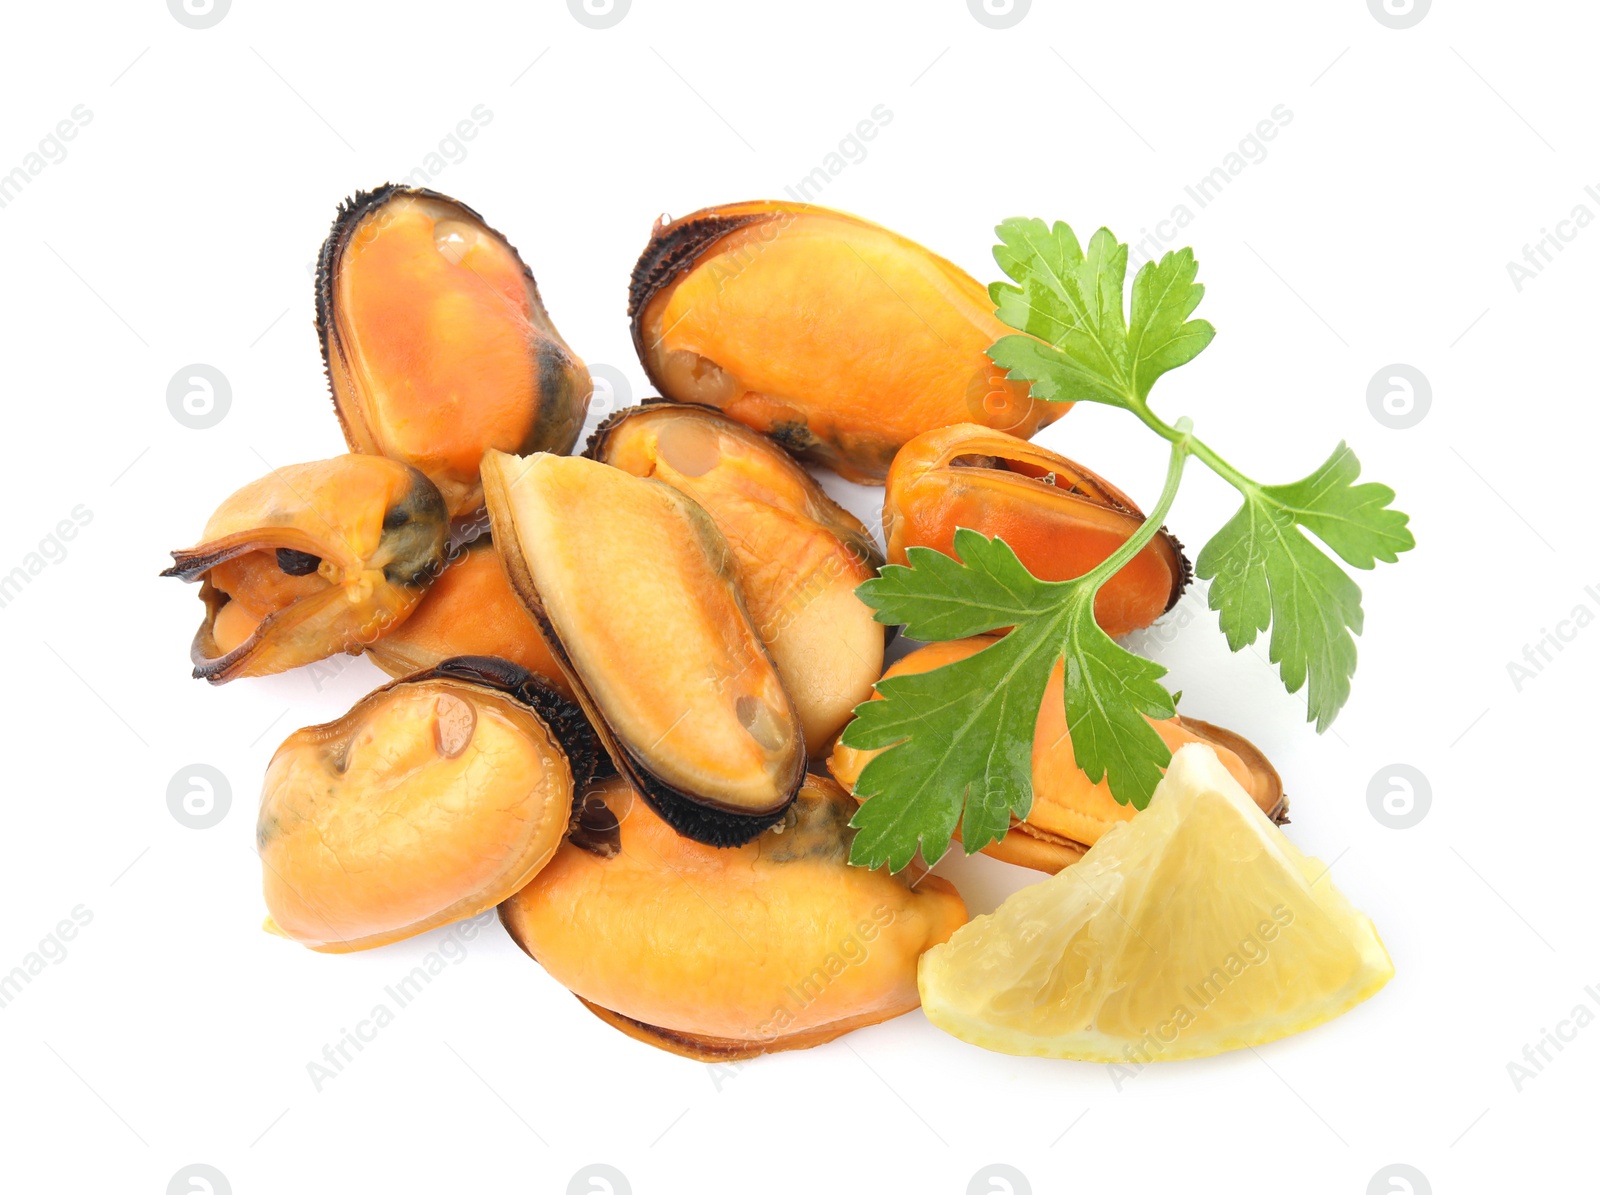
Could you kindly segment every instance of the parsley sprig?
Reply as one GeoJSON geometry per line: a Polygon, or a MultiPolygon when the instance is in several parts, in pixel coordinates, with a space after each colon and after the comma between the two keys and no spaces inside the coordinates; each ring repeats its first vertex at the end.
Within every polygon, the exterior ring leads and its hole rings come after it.
{"type": "Polygon", "coordinates": [[[1171,445],[1162,496],[1139,531],[1097,568],[1068,582],[1044,582],[1032,576],[1005,542],[962,528],[954,536],[955,557],[912,547],[907,566],[889,566],[857,591],[882,623],[904,625],[910,638],[944,641],[1014,627],[991,647],[934,671],[886,679],[877,686],[880,699],[861,704],[842,741],[851,748],[882,749],[860,773],[852,863],[901,869],[920,851],[929,862],[943,855],[958,825],[968,854],[993,842],[1032,807],[1031,744],[1038,711],[1052,668],[1063,662],[1065,713],[1078,766],[1096,783],[1105,778],[1115,799],[1143,809],[1171,756],[1149,721],[1173,716],[1173,699],[1160,682],[1166,669],[1121,648],[1094,622],[1094,593],[1151,540],[1172,507],[1188,456],[1197,458],[1239,491],[1244,504],[1200,552],[1196,566],[1232,651],[1239,651],[1270,629],[1269,656],[1289,693],[1307,687],[1308,719],[1325,731],[1348,698],[1363,618],[1359,587],[1309,534],[1353,568],[1370,569],[1415,546],[1406,515],[1391,508],[1394,491],[1375,483],[1356,484],[1360,463],[1343,442],[1320,468],[1299,482],[1267,486],[1244,475],[1196,436],[1188,419],[1167,423],[1146,401],[1157,378],[1197,357],[1216,335],[1209,322],[1190,318],[1204,294],[1190,248],[1145,263],[1133,280],[1131,311],[1123,309],[1128,248],[1103,227],[1083,247],[1067,224],[1015,218],[998,226],[995,259],[1010,279],[989,289],[1000,319],[1023,334],[1003,336],[988,353],[1014,379],[1029,381],[1036,399],[1096,402],[1128,410],[1171,445]]]}

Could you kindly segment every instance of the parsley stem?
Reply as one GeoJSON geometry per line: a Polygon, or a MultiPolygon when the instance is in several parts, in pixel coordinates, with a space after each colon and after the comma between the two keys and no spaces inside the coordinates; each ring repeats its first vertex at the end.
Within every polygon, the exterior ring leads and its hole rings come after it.
{"type": "Polygon", "coordinates": [[[1138,554],[1151,540],[1163,525],[1178,491],[1185,462],[1192,452],[1198,455],[1199,445],[1187,431],[1187,420],[1181,420],[1182,428],[1171,427],[1172,450],[1164,486],[1156,505],[1138,531],[1105,560],[1083,577],[1091,593],[1100,587],[1138,554]]]}
{"type": "Polygon", "coordinates": [[[1153,413],[1143,401],[1129,403],[1129,409],[1149,427],[1175,445],[1181,438],[1187,438],[1189,451],[1216,473],[1242,492],[1250,492],[1260,488],[1259,484],[1240,472],[1223,459],[1207,444],[1175,426],[1168,424],[1153,413]]]}

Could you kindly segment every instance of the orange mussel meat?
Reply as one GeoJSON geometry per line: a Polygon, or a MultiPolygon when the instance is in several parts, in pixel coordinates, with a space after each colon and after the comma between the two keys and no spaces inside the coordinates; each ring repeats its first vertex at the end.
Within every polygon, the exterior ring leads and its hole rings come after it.
{"type": "Polygon", "coordinates": [[[956,266],[901,235],[846,213],[800,203],[755,201],[704,209],[671,223],[659,222],[634,271],[629,301],[634,340],[641,362],[660,393],[676,400],[708,404],[855,482],[881,483],[899,446],[922,431],[972,420],[1027,436],[1060,416],[1069,405],[1032,400],[1027,384],[1008,380],[985,354],[992,343],[1012,331],[999,321],[984,286],[956,266]]]}
{"type": "Polygon", "coordinates": [[[595,433],[585,454],[635,475],[663,481],[694,498],[717,521],[736,562],[745,603],[801,719],[810,755],[820,756],[860,702],[867,699],[882,670],[885,629],[854,593],[857,585],[875,575],[882,556],[863,524],[828,498],[814,479],[776,443],[710,408],[651,399],[611,417],[595,433]]]}
{"type": "Polygon", "coordinates": [[[418,469],[380,457],[349,455],[325,461],[285,466],[236,492],[213,513],[197,546],[171,552],[174,564],[161,575],[202,582],[201,597],[207,612],[190,649],[196,677],[215,683],[278,672],[344,652],[357,654],[406,620],[443,567],[448,521],[440,493],[418,469]]]}
{"type": "Polygon", "coordinates": [[[471,208],[437,192],[388,184],[343,204],[320,254],[317,281],[317,322],[336,409],[351,450],[390,457],[419,467],[439,487],[455,519],[471,517],[482,505],[479,463],[486,450],[568,452],[580,433],[592,387],[588,370],[555,329],[531,273],[514,248],[471,208]]]}
{"type": "MultiPolygon", "coordinates": [[[[1051,582],[1072,579],[1099,565],[1139,529],[1145,518],[1129,497],[1098,475],[1063,456],[1010,435],[972,424],[960,424],[925,433],[908,442],[896,457],[887,481],[884,503],[884,524],[889,563],[906,564],[908,547],[927,547],[952,556],[955,531],[962,526],[1005,541],[1034,576],[1051,582]]],[[[1192,573],[1180,542],[1163,530],[1098,591],[1095,617],[1107,634],[1118,636],[1149,625],[1177,602],[1192,573]]]]}
{"type": "Polygon", "coordinates": [[[277,749],[266,773],[257,825],[257,848],[263,864],[263,891],[275,931],[318,951],[340,953],[378,946],[483,912],[524,886],[553,858],[571,823],[575,797],[588,781],[597,756],[593,737],[578,710],[515,665],[485,657],[461,657],[377,689],[337,721],[296,731],[277,749]]]}
{"type": "Polygon", "coordinates": [[[514,940],[602,1019],[640,1041],[706,1062],[819,1045],[855,1028],[890,1019],[918,1007],[917,959],[967,921],[965,905],[953,887],[939,877],[853,867],[848,862],[854,802],[825,777],[809,776],[784,820],[741,847],[718,850],[679,836],[616,778],[588,790],[573,834],[537,878],[502,906],[501,917],[514,940]]]}
{"type": "Polygon", "coordinates": [[[494,538],[513,591],[538,624],[615,765],[678,832],[719,847],[745,843],[782,818],[804,779],[806,758],[801,722],[745,606],[730,548],[711,516],[690,496],[655,478],[642,478],[588,458],[490,453],[482,469],[494,538]]]}
{"type": "Polygon", "coordinates": [[[369,647],[367,652],[383,671],[397,677],[434,666],[451,657],[466,655],[499,657],[525,668],[570,700],[573,695],[538,626],[511,591],[491,539],[486,535],[456,549],[454,556],[408,620],[369,647]]]}

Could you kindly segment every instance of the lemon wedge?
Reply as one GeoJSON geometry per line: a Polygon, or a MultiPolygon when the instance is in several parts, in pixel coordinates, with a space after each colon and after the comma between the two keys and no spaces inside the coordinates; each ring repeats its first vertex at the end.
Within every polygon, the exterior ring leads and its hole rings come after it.
{"type": "Polygon", "coordinates": [[[1008,898],[994,913],[976,918],[920,958],[919,984],[924,1010],[934,1025],[965,1041],[1003,1053],[1133,1064],[1206,1056],[1270,1041],[1325,1023],[1373,995],[1393,976],[1393,965],[1372,924],[1335,889],[1321,863],[1300,853],[1260,810],[1206,745],[1181,747],[1145,811],[1108,831],[1077,864],[1008,898]]]}

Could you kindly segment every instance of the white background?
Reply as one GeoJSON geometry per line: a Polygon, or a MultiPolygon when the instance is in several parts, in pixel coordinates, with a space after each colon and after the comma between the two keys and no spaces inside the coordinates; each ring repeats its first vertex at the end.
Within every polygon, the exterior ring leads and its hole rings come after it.
{"type": "MultiPolygon", "coordinates": [[[[159,1193],[186,1163],[215,1165],[236,1192],[563,1191],[587,1163],[618,1167],[633,1191],[963,1191],[986,1163],[1015,1165],[1035,1192],[1147,1190],[1362,1192],[1386,1164],[1414,1165],[1439,1193],[1590,1186],[1600,1026],[1587,1028],[1518,1092],[1506,1066],[1600,985],[1594,919],[1593,684],[1600,629],[1587,628],[1518,692],[1506,665],[1580,603],[1600,613],[1592,518],[1597,225],[1518,291],[1505,266],[1581,202],[1597,215],[1592,5],[1442,1],[1413,29],[1388,29],[1358,0],[1292,4],[1074,4],[1043,1],[1014,29],[985,28],[959,0],[794,4],[640,0],[614,29],[585,28],[561,2],[448,4],[238,0],[213,29],[186,29],[160,1],[9,5],[0,88],[0,172],[15,166],[80,103],[93,117],[4,210],[5,503],[0,572],[10,571],[80,505],[93,519],[0,615],[7,684],[7,812],[0,856],[0,972],[20,963],[78,905],[94,919],[0,1015],[5,1189],[159,1193]],[[1215,345],[1156,389],[1155,402],[1265,481],[1303,476],[1344,437],[1412,515],[1419,549],[1363,581],[1368,615],[1353,699],[1331,733],[1318,738],[1257,653],[1230,656],[1196,594],[1177,636],[1149,637],[1191,713],[1237,728],[1272,755],[1294,800],[1291,834],[1380,925],[1399,972],[1385,992],[1334,1024],[1257,1051],[1149,1069],[1119,1087],[1103,1067],[990,1055],[937,1032],[917,1013],[814,1050],[762,1059],[724,1075],[627,1040],[584,1012],[493,925],[320,1094],[305,1069],[445,934],[348,957],[320,956],[263,934],[252,816],[263,765],[291,728],[336,717],[380,678],[364,660],[327,679],[300,673],[213,689],[188,677],[195,590],[155,575],[227,493],[278,465],[342,452],[313,334],[310,264],[341,196],[411,172],[481,103],[493,118],[431,184],[476,206],[521,249],[569,343],[645,392],[624,316],[627,274],[657,214],[784,192],[882,104],[893,119],[819,198],[902,230],[990,281],[991,225],[1016,213],[1112,227],[1130,241],[1186,201],[1215,345]],[[214,829],[185,829],[167,811],[168,780],[200,761],[231,781],[232,810],[214,829]],[[169,378],[199,361],[231,382],[230,412],[209,431],[182,427],[165,405],[169,378]],[[1368,811],[1368,782],[1396,761],[1422,770],[1433,806],[1414,829],[1387,829],[1368,811]],[[1368,410],[1368,380],[1396,361],[1426,374],[1433,405],[1413,428],[1390,429],[1368,410]],[[1294,118],[1204,211],[1184,194],[1281,103],[1294,118]]],[[[1151,502],[1165,460],[1161,445],[1118,411],[1078,408],[1044,437],[1151,502]]],[[[1231,513],[1231,492],[1193,466],[1170,524],[1194,548],[1231,513]]],[[[945,866],[978,911],[1032,876],[983,859],[945,866]]]]}

